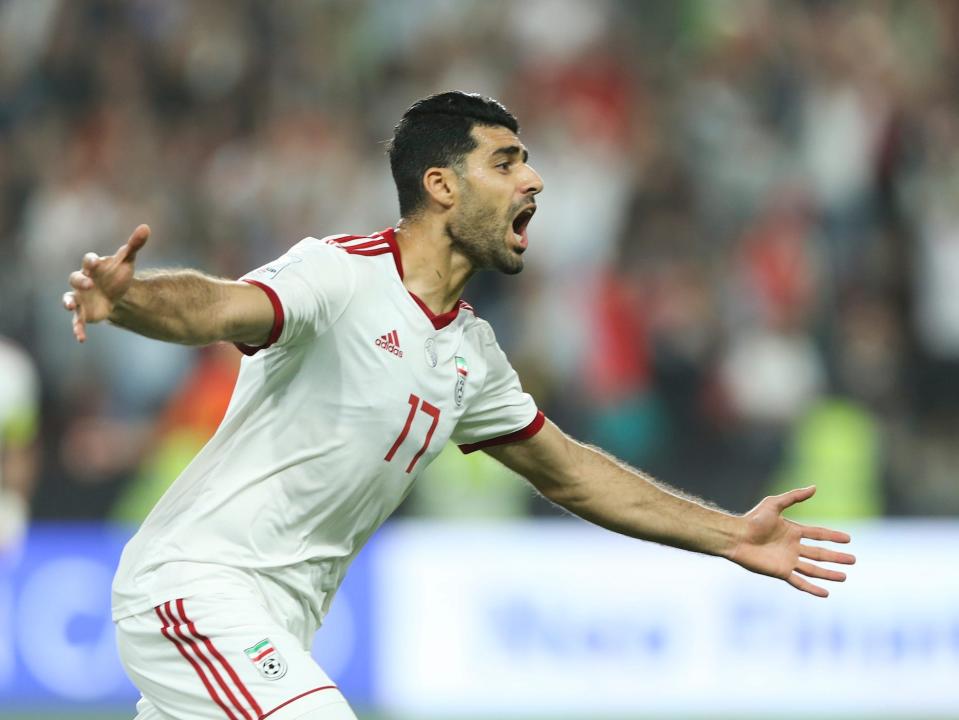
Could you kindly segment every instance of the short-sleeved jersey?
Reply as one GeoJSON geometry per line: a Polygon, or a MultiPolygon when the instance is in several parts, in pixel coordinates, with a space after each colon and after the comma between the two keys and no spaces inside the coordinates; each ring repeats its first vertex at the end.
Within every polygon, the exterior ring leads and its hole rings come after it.
{"type": "Polygon", "coordinates": [[[113,612],[115,620],[169,600],[208,590],[220,567],[239,569],[285,594],[308,615],[307,624],[317,628],[352,558],[407,494],[415,478],[451,438],[466,452],[491,444],[532,437],[545,420],[521,385],[488,325],[463,301],[444,315],[435,315],[404,286],[402,264],[393,228],[368,236],[336,236],[304,239],[279,258],[242,278],[264,290],[274,306],[275,322],[267,344],[259,348],[240,347],[246,353],[227,413],[214,436],[164,495],[125,548],[114,583],[113,612]]]}

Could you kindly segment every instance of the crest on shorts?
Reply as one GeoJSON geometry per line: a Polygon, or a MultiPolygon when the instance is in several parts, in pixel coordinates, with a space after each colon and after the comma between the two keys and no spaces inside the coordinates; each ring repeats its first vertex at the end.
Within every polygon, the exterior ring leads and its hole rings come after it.
{"type": "Polygon", "coordinates": [[[288,667],[287,663],[269,639],[265,638],[251,647],[247,648],[244,652],[263,677],[269,680],[275,680],[281,678],[286,674],[288,667]]]}

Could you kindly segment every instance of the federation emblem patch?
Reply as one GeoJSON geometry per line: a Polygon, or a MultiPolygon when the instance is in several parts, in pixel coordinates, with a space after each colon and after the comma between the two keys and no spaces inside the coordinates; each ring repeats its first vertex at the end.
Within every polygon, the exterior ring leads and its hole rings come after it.
{"type": "Polygon", "coordinates": [[[438,362],[438,355],[434,338],[430,336],[425,342],[424,350],[425,352],[427,364],[435,368],[438,362]]]}
{"type": "Polygon", "coordinates": [[[287,673],[288,665],[270,640],[266,638],[244,651],[247,656],[264,678],[268,680],[274,680],[282,678],[287,673]]]}
{"type": "Polygon", "coordinates": [[[462,405],[465,388],[465,383],[468,376],[468,366],[465,358],[456,355],[455,360],[457,375],[456,387],[454,397],[457,408],[462,405]]]}

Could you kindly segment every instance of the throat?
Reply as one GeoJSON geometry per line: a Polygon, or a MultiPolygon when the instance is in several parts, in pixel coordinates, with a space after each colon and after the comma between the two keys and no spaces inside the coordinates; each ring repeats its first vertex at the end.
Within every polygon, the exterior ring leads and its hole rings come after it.
{"type": "Polygon", "coordinates": [[[450,309],[440,312],[436,312],[417,295],[411,291],[408,291],[411,297],[417,304],[433,325],[434,329],[439,330],[450,324],[457,317],[460,307],[460,300],[454,301],[450,309]]]}
{"type": "Polygon", "coordinates": [[[421,262],[415,264],[411,267],[405,265],[407,270],[403,278],[403,282],[408,292],[433,313],[439,315],[455,309],[467,282],[472,273],[467,262],[454,252],[451,257],[444,257],[438,254],[432,257],[420,258],[421,262]]]}
{"type": "Polygon", "coordinates": [[[407,283],[405,283],[407,290],[413,299],[429,314],[438,316],[449,312],[453,310],[457,307],[460,297],[458,293],[454,295],[450,295],[438,290],[422,292],[418,292],[407,283]]]}
{"type": "Polygon", "coordinates": [[[434,315],[441,315],[455,310],[466,283],[472,273],[472,265],[464,255],[456,250],[455,245],[448,233],[437,228],[432,232],[426,232],[421,228],[415,227],[399,228],[397,239],[403,268],[402,281],[407,290],[422,307],[434,315]]]}

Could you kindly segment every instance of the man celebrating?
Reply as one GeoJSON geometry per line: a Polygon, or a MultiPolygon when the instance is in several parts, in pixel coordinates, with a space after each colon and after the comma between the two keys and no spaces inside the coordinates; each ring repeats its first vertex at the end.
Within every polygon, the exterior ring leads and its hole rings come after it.
{"type": "Polygon", "coordinates": [[[389,152],[402,217],[397,226],[374,234],[305,238],[281,257],[233,282],[190,271],[134,273],[134,259],[151,234],[142,224],[113,256],[86,255],[64,298],[78,341],[85,341],[85,324],[104,320],[159,340],[191,344],[233,341],[246,354],[229,409],[217,432],[156,506],[124,551],[112,591],[122,661],[142,693],[138,718],[324,718],[355,718],[342,696],[307,651],[352,558],[405,497],[415,478],[451,438],[466,452],[482,449],[529,480],[545,497],[594,523],[626,535],[729,559],[749,570],[782,579],[798,589],[824,598],[829,593],[806,578],[843,581],[845,574],[815,565],[814,561],[852,564],[854,556],[802,543],[803,539],[849,542],[846,533],[798,525],[779,516],[784,509],[813,495],[812,487],[765,499],[743,517],[699,504],[561,433],[525,393],[489,326],[460,297],[467,280],[478,270],[522,271],[528,226],[544,183],[529,164],[516,119],[494,99],[451,91],[415,102],[397,125],[389,152]]]}

